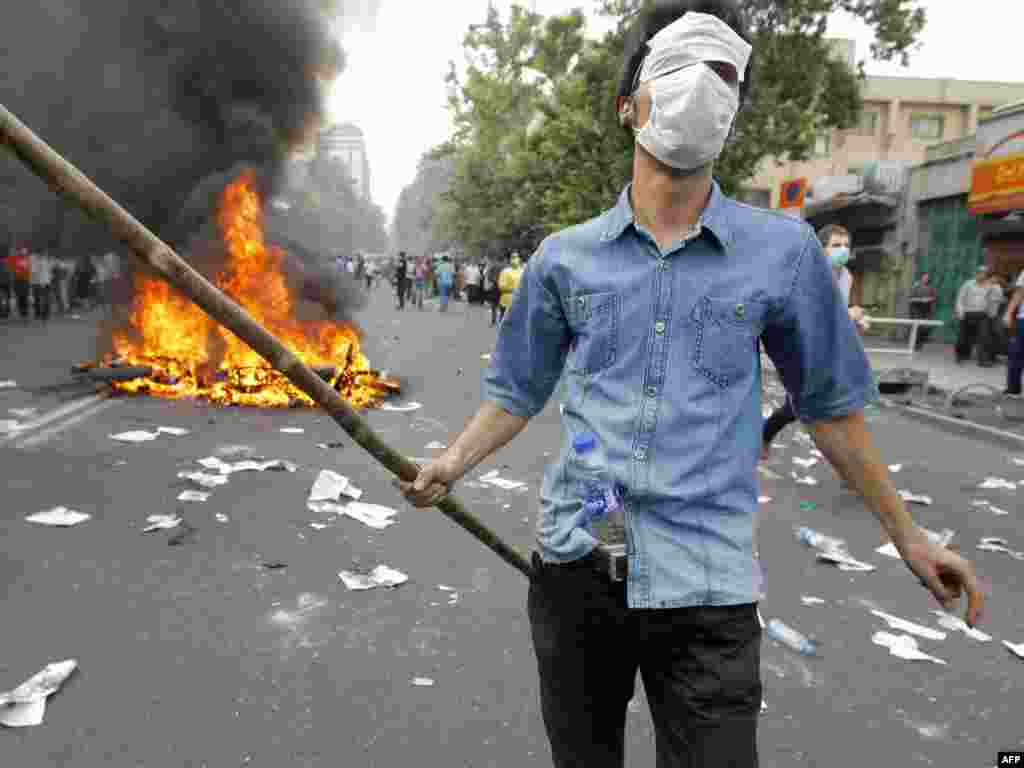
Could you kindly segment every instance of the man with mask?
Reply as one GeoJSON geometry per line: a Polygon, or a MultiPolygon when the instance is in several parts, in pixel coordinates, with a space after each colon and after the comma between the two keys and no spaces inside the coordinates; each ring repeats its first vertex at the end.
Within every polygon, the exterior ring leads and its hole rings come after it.
{"type": "Polygon", "coordinates": [[[738,6],[730,0],[677,0],[650,4],[635,17],[627,38],[617,117],[636,135],[632,179],[613,208],[596,218],[548,237],[530,259],[500,329],[484,383],[484,402],[463,432],[411,482],[398,484],[416,506],[434,505],[462,477],[517,435],[545,404],[565,372],[561,446],[545,475],[527,606],[540,678],[541,709],[556,766],[623,766],[625,718],[639,669],[655,726],[659,766],[756,767],[756,731],[761,698],[757,568],[753,550],[761,412],[757,340],[759,335],[820,450],[868,503],[913,573],[950,610],[967,590],[969,624],[976,623],[983,600],[971,563],[933,542],[915,526],[864,426],[863,407],[875,394],[872,373],[819,242],[804,222],[726,198],[711,176],[749,82],[751,48],[738,6]],[[609,573],[615,550],[597,537],[604,509],[623,514],[627,568],[609,573]]]}

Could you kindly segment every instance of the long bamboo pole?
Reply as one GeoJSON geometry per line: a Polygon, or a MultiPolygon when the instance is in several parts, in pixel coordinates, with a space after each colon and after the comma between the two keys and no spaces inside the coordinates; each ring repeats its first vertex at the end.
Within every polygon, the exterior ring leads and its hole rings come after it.
{"type": "MultiPolygon", "coordinates": [[[[404,481],[413,481],[418,473],[418,467],[387,445],[333,388],[225,294],[208,281],[154,234],[0,104],[0,138],[6,147],[60,196],[80,208],[93,219],[108,226],[116,237],[128,246],[138,259],[159,273],[173,286],[192,300],[214,320],[234,333],[319,405],[368,453],[391,472],[404,481]]],[[[437,504],[438,509],[512,566],[528,577],[532,574],[532,566],[524,555],[509,545],[450,494],[437,504]]]]}

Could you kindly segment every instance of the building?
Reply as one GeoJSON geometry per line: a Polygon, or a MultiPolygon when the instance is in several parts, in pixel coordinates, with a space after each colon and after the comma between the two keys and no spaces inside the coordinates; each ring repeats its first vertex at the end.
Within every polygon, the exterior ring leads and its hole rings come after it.
{"type": "Polygon", "coordinates": [[[356,193],[366,200],[370,200],[370,168],[363,133],[358,127],[350,123],[342,123],[323,130],[320,135],[318,147],[319,152],[333,158],[339,159],[345,164],[352,179],[356,193]]]}

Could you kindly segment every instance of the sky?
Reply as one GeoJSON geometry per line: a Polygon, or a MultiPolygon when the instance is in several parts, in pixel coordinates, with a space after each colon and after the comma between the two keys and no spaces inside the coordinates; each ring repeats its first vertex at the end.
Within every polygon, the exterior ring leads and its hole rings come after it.
{"type": "MultiPolygon", "coordinates": [[[[331,86],[326,104],[330,122],[351,121],[364,131],[369,158],[372,197],[384,210],[390,223],[401,189],[413,180],[420,155],[448,138],[450,127],[444,80],[450,59],[462,64],[461,42],[468,25],[484,21],[488,0],[442,0],[438,2],[411,2],[407,0],[380,0],[376,17],[346,18],[335,27],[347,55],[347,68],[331,86]]],[[[1019,33],[1024,17],[1024,2],[1017,0],[920,0],[929,20],[908,67],[870,61],[871,31],[857,20],[837,13],[830,21],[827,35],[855,39],[857,60],[864,60],[868,75],[935,77],[980,80],[1024,80],[1024,68],[1010,64],[1020,42],[1019,33]]],[[[519,3],[548,16],[581,7],[588,16],[588,33],[598,37],[611,26],[607,20],[597,16],[595,0],[523,0],[519,3]]],[[[512,0],[495,0],[495,6],[505,19],[512,0]]]]}

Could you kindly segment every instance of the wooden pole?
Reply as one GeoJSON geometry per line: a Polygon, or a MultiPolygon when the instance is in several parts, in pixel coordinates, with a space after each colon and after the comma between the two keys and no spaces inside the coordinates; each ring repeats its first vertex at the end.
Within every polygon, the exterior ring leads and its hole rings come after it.
{"type": "MultiPolygon", "coordinates": [[[[323,408],[353,439],[384,467],[404,481],[413,481],[418,473],[418,467],[387,445],[334,389],[237,304],[195,270],[168,246],[0,104],[0,139],[8,149],[64,199],[80,208],[93,219],[108,226],[115,236],[129,247],[138,259],[164,277],[171,285],[191,299],[214,320],[235,334],[323,408]]],[[[503,540],[453,496],[447,496],[436,505],[443,514],[474,536],[507,563],[529,577],[533,569],[526,557],[503,540]]]]}

